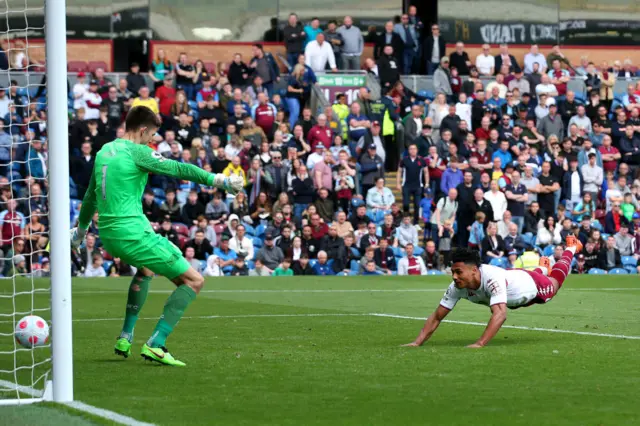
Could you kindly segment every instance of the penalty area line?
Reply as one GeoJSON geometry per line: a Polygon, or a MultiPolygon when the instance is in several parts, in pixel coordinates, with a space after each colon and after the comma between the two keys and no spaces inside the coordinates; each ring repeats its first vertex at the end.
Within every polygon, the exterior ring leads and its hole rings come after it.
{"type": "MultiPolygon", "coordinates": [[[[568,334],[588,336],[635,340],[640,340],[640,336],[634,336],[603,333],[588,332],[569,330],[532,327],[508,325],[504,325],[500,328],[514,329],[518,330],[546,332],[568,334]]],[[[425,321],[427,318],[390,314],[372,313],[371,316],[401,319],[420,320],[425,321]]],[[[441,322],[455,324],[487,327],[487,323],[453,320],[446,320],[446,319],[441,322]]]]}

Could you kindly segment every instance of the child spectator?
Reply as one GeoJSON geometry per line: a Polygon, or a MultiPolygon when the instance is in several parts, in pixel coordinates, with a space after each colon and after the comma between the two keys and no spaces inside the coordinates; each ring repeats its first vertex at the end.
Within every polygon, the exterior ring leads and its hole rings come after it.
{"type": "Polygon", "coordinates": [[[366,263],[365,269],[360,273],[364,276],[371,275],[382,275],[383,273],[377,270],[377,268],[376,263],[372,260],[367,260],[366,263]]]}
{"type": "Polygon", "coordinates": [[[432,201],[433,201],[431,188],[425,187],[424,191],[424,195],[421,201],[419,206],[421,210],[422,218],[424,225],[424,240],[431,238],[431,227],[430,223],[432,214],[432,201]]]}
{"type": "Polygon", "coordinates": [[[353,190],[355,186],[354,182],[353,177],[347,175],[347,168],[340,166],[338,173],[338,177],[336,180],[335,189],[338,206],[342,211],[346,212],[348,211],[349,203],[353,195],[353,190]]]}
{"type": "Polygon", "coordinates": [[[481,243],[485,236],[484,229],[484,224],[486,216],[482,211],[478,211],[475,217],[475,221],[472,225],[470,231],[468,244],[469,248],[475,249],[479,250],[481,243]]]}
{"type": "Polygon", "coordinates": [[[445,268],[450,266],[451,246],[452,240],[455,232],[453,228],[453,219],[448,219],[444,221],[442,228],[439,231],[439,251],[443,256],[443,261],[445,268]]]}
{"type": "Polygon", "coordinates": [[[633,220],[633,216],[636,210],[635,206],[633,203],[633,193],[628,193],[624,195],[623,202],[621,205],[621,209],[623,216],[629,220],[630,223],[633,220]]]}
{"type": "Polygon", "coordinates": [[[292,269],[291,268],[292,261],[291,258],[285,258],[280,266],[275,269],[273,273],[273,276],[293,276],[294,274],[292,269]]]}
{"type": "Polygon", "coordinates": [[[238,256],[235,260],[235,262],[230,274],[232,276],[248,276],[249,272],[245,262],[245,258],[242,256],[238,256]]]}
{"type": "MultiPolygon", "coordinates": [[[[84,275],[86,277],[106,277],[106,272],[103,267],[103,263],[104,263],[102,255],[98,253],[94,253],[92,256],[92,263],[86,267],[84,275]]],[[[18,266],[16,264],[16,269],[18,266]]]]}

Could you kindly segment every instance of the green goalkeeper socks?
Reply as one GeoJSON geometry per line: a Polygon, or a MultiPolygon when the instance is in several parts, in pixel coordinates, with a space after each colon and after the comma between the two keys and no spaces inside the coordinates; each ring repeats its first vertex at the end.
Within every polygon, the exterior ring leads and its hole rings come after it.
{"type": "Polygon", "coordinates": [[[141,276],[135,275],[132,280],[129,288],[125,318],[120,338],[125,338],[130,342],[132,341],[134,328],[138,318],[141,309],[146,301],[152,276],[141,276]]]}
{"type": "Polygon", "coordinates": [[[189,305],[196,297],[195,291],[186,285],[181,285],[174,291],[168,299],[164,307],[163,313],[158,322],[151,337],[146,344],[150,347],[155,348],[164,346],[167,338],[184,314],[184,312],[189,305]]]}

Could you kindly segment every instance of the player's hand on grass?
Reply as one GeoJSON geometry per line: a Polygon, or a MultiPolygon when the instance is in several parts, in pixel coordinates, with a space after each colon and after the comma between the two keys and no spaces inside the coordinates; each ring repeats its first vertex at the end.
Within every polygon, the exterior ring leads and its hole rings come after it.
{"type": "Polygon", "coordinates": [[[419,344],[415,342],[410,342],[412,343],[405,344],[400,346],[403,347],[417,347],[421,346],[419,344]]]}
{"type": "Polygon", "coordinates": [[[467,348],[481,348],[485,346],[478,343],[473,343],[475,344],[468,345],[467,348]]]}
{"type": "Polygon", "coordinates": [[[77,227],[70,230],[70,233],[71,245],[73,249],[77,249],[83,242],[86,235],[86,231],[85,229],[77,228],[77,227]]]}

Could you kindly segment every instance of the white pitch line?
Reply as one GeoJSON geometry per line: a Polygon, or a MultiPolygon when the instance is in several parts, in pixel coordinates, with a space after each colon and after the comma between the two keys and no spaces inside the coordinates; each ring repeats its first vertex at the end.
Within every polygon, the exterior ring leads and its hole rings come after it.
{"type": "MultiPolygon", "coordinates": [[[[588,332],[559,329],[552,329],[536,327],[517,326],[509,325],[503,325],[502,328],[517,329],[517,330],[536,331],[558,333],[580,335],[600,337],[616,338],[621,339],[640,340],[640,336],[633,336],[613,334],[588,332]]],[[[418,317],[398,315],[390,314],[372,313],[371,316],[402,319],[419,320],[423,321],[427,319],[423,317],[418,317]]],[[[486,327],[487,323],[453,320],[443,320],[443,322],[455,324],[479,326],[486,327]]]]}
{"type": "MultiPolygon", "coordinates": [[[[430,288],[426,289],[233,289],[203,290],[199,293],[211,294],[216,293],[312,293],[410,293],[414,292],[419,293],[425,292],[426,293],[434,292],[439,293],[444,293],[446,288],[430,288]]],[[[632,288],[601,288],[563,289],[562,292],[600,291],[640,291],[640,287],[632,288]]],[[[127,290],[88,290],[74,291],[73,294],[100,294],[123,293],[127,290]]],[[[164,294],[170,294],[174,290],[150,290],[149,293],[164,294]]]]}
{"type": "Polygon", "coordinates": [[[104,409],[87,404],[80,401],[74,401],[63,404],[76,410],[85,412],[111,421],[120,424],[128,426],[154,426],[154,424],[139,421],[131,417],[109,410],[104,409]]]}
{"type": "MultiPolygon", "coordinates": [[[[120,424],[128,426],[155,426],[150,423],[141,422],[133,418],[117,413],[113,411],[100,408],[78,401],[72,401],[74,402],[61,403],[76,410],[85,412],[111,421],[120,424]]],[[[13,390],[34,397],[30,399],[24,398],[25,403],[30,403],[43,401],[42,395],[42,391],[33,388],[29,386],[20,385],[4,380],[0,380],[0,387],[13,390]]],[[[17,406],[21,400],[16,400],[17,406]]]]}

